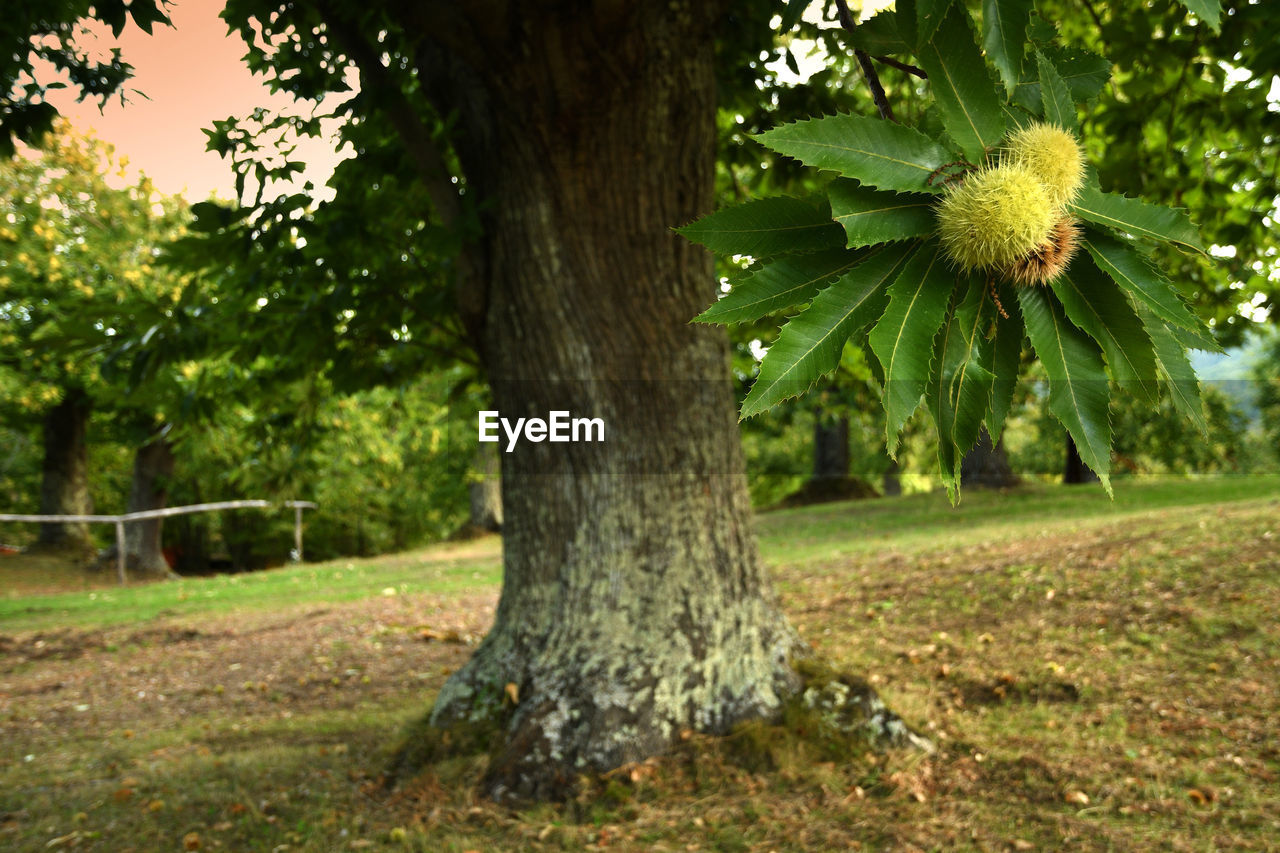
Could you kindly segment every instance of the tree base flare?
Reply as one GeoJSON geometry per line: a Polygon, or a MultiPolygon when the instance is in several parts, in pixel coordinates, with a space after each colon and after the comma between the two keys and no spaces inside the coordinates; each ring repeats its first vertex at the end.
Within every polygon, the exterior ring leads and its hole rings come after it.
{"type": "MultiPolygon", "coordinates": [[[[479,783],[483,793],[495,801],[515,804],[546,800],[563,801],[617,777],[618,768],[633,766],[664,753],[680,755],[690,750],[713,749],[730,762],[757,771],[770,771],[813,760],[855,761],[867,751],[910,750],[934,753],[934,743],[909,727],[864,680],[808,658],[795,665],[795,688],[773,712],[750,715],[719,731],[697,732],[689,728],[669,733],[658,726],[645,737],[633,723],[619,719],[604,741],[629,744],[611,765],[584,764],[553,752],[556,736],[547,732],[562,726],[564,709],[551,700],[536,701],[518,714],[510,701],[468,720],[457,719],[446,725],[433,725],[429,716],[413,726],[395,755],[388,775],[393,782],[405,782],[420,772],[463,757],[479,758],[484,769],[479,783]]],[[[606,722],[582,719],[577,729],[583,733],[606,722]]]]}
{"type": "Polygon", "coordinates": [[[937,749],[930,740],[911,729],[895,712],[888,708],[873,688],[863,678],[835,670],[813,659],[801,662],[798,667],[803,680],[803,688],[790,704],[814,715],[819,725],[833,734],[851,738],[863,737],[875,749],[911,749],[932,753],[937,749]]]}

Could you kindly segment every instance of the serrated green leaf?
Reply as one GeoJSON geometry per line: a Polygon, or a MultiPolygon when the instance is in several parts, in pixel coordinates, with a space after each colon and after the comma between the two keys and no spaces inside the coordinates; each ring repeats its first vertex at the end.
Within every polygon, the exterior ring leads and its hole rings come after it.
{"type": "Polygon", "coordinates": [[[1113,278],[1133,299],[1146,305],[1159,317],[1166,322],[1189,329],[1197,330],[1203,327],[1179,297],[1171,282],[1132,247],[1097,229],[1087,228],[1081,243],[1100,268],[1113,278]]]}
{"type": "Polygon", "coordinates": [[[1109,389],[1100,349],[1094,341],[1067,320],[1062,308],[1048,289],[1039,287],[1019,287],[1017,293],[1027,331],[1034,349],[1048,376],[1050,410],[1070,433],[1084,462],[1096,473],[1109,494],[1113,494],[1109,478],[1111,431],[1109,420],[1109,389]]]}
{"type": "Polygon", "coordinates": [[[1034,0],[983,0],[982,24],[983,47],[987,56],[996,68],[1006,88],[1007,93],[1011,94],[1020,81],[1026,42],[1026,32],[1034,0]]]}
{"type": "Polygon", "coordinates": [[[837,172],[845,177],[857,179],[864,185],[901,192],[939,192],[927,182],[938,168],[951,160],[951,155],[942,145],[914,129],[883,120],[845,114],[839,114],[783,125],[754,137],[764,145],[813,167],[837,172]]]}
{"type": "MultiPolygon", "coordinates": [[[[1087,103],[1096,97],[1110,76],[1110,63],[1103,57],[1088,51],[1051,46],[1043,48],[1043,52],[1052,63],[1067,86],[1073,103],[1087,103]]],[[[1036,114],[1042,113],[1041,91],[1037,69],[1024,68],[1023,77],[1014,92],[1013,99],[1015,103],[1036,114]]]]}
{"type": "Polygon", "coordinates": [[[1051,286],[1061,302],[1070,321],[1088,334],[1101,346],[1113,378],[1125,393],[1132,393],[1147,401],[1154,401],[1157,393],[1157,366],[1151,342],[1129,301],[1117,285],[1096,266],[1089,257],[1085,256],[1074,260],[1067,272],[1053,281],[1051,286]]]}
{"type": "Polygon", "coordinates": [[[838,179],[829,185],[828,192],[833,218],[845,228],[848,247],[869,246],[888,241],[896,241],[929,234],[936,230],[937,224],[933,209],[934,197],[922,194],[905,194],[876,190],[845,179],[838,179]]]}
{"type": "Polygon", "coordinates": [[[947,307],[955,282],[954,275],[947,267],[938,242],[929,240],[915,251],[889,290],[889,305],[869,336],[871,346],[882,366],[885,378],[884,403],[886,411],[886,444],[891,456],[896,456],[897,440],[903,426],[918,407],[929,377],[934,338],[945,317],[947,307]]]}
{"type": "Polygon", "coordinates": [[[1044,118],[1048,122],[1079,134],[1079,123],[1075,105],[1071,99],[1070,93],[1065,82],[1050,60],[1041,51],[1036,51],[1036,62],[1041,85],[1044,118]]]}
{"type": "Polygon", "coordinates": [[[1002,102],[975,41],[969,19],[963,4],[952,4],[944,19],[930,38],[922,43],[918,53],[921,66],[926,72],[937,104],[949,134],[972,163],[982,164],[988,149],[997,147],[1005,132],[1005,121],[1002,102]]]}
{"type": "Polygon", "coordinates": [[[749,256],[759,258],[794,252],[806,252],[839,247],[844,244],[844,230],[823,211],[800,199],[784,197],[773,197],[751,201],[713,213],[675,230],[686,238],[720,254],[749,256]]]}
{"type": "Polygon", "coordinates": [[[989,335],[988,357],[987,368],[994,376],[991,400],[986,417],[987,431],[994,445],[1000,439],[1007,415],[1011,408],[1020,370],[1025,330],[1016,296],[1008,283],[1000,283],[996,285],[998,302],[989,335]]]}
{"type": "Polygon", "coordinates": [[[873,377],[878,384],[883,388],[884,380],[883,371],[878,360],[875,356],[866,337],[862,337],[858,345],[864,359],[865,363],[870,370],[873,377]]]}
{"type": "Polygon", "coordinates": [[[1164,386],[1169,391],[1174,407],[1191,419],[1199,431],[1207,437],[1208,431],[1199,382],[1185,349],[1172,334],[1172,330],[1158,317],[1144,307],[1138,306],[1138,314],[1152,341],[1164,386]]]}
{"type": "Polygon", "coordinates": [[[1204,253],[1204,248],[1198,231],[1183,212],[1162,206],[1154,205],[1120,195],[1105,193],[1086,183],[1076,201],[1069,205],[1069,210],[1082,219],[1142,238],[1166,241],[1204,253]]]}
{"type": "Polygon", "coordinates": [[[1221,6],[1219,0],[1180,0],[1181,4],[1194,15],[1207,23],[1214,33],[1221,33],[1221,6]]]}
{"type": "Polygon", "coordinates": [[[782,257],[755,270],[732,282],[731,290],[696,318],[695,322],[728,324],[751,321],[809,300],[835,278],[847,272],[866,259],[868,253],[837,249],[808,254],[782,257]]]}
{"type": "Polygon", "coordinates": [[[916,0],[917,23],[916,38],[917,43],[927,42],[934,34],[942,23],[953,0],[916,0]]]}
{"type": "Polygon", "coordinates": [[[1189,350],[1200,350],[1213,353],[1224,353],[1225,351],[1207,327],[1201,325],[1197,331],[1188,330],[1181,327],[1171,325],[1168,330],[1182,346],[1189,350]]]}
{"type": "Polygon", "coordinates": [[[842,276],[815,296],[809,307],[784,325],[777,340],[769,349],[761,364],[760,372],[742,406],[741,417],[745,419],[768,409],[786,399],[804,393],[819,377],[837,368],[844,344],[850,336],[873,321],[883,310],[887,300],[887,288],[897,275],[911,250],[910,246],[888,246],[874,252],[858,267],[842,276]]]}
{"type": "Polygon", "coordinates": [[[965,297],[948,316],[936,339],[932,373],[926,392],[926,398],[938,432],[938,455],[940,471],[953,504],[958,500],[960,468],[964,455],[977,441],[991,395],[994,376],[984,365],[989,344],[983,333],[984,323],[990,322],[994,311],[991,291],[985,280],[976,276],[970,276],[965,297]]]}

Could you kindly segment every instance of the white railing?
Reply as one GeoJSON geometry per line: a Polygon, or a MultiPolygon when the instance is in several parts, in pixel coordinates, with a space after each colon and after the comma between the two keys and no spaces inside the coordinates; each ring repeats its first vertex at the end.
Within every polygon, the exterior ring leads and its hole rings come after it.
{"type": "MultiPolygon", "coordinates": [[[[119,515],[54,515],[0,514],[0,521],[46,523],[113,523],[116,529],[117,547],[117,571],[121,586],[127,582],[126,571],[125,524],[132,521],[160,518],[200,512],[246,508],[270,508],[274,504],[265,500],[234,500],[141,511],[119,515]]],[[[295,509],[295,548],[298,562],[302,560],[303,551],[302,514],[304,509],[316,508],[317,504],[305,501],[284,501],[283,505],[295,509]]]]}

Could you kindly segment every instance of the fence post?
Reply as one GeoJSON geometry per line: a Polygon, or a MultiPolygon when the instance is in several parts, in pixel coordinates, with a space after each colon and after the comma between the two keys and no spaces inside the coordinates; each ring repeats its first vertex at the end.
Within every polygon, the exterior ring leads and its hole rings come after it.
{"type": "Polygon", "coordinates": [[[121,520],[116,520],[115,522],[117,545],[117,566],[119,582],[122,586],[127,585],[126,576],[126,556],[125,523],[121,520]]]}
{"type": "Polygon", "coordinates": [[[302,525],[303,513],[303,507],[300,505],[295,505],[295,542],[296,560],[299,564],[303,562],[303,529],[302,525]]]}

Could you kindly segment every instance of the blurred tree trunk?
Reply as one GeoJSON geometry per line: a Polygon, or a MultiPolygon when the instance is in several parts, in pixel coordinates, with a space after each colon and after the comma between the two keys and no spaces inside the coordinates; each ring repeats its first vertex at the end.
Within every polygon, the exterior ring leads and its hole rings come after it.
{"type": "Polygon", "coordinates": [[[900,478],[900,466],[896,459],[890,458],[888,465],[882,477],[882,491],[885,496],[897,496],[902,494],[902,488],[900,478]]]}
{"type": "MultiPolygon", "coordinates": [[[[214,567],[211,552],[211,537],[217,515],[210,513],[177,515],[167,520],[166,528],[175,556],[175,567],[180,568],[182,574],[206,574],[214,567]]],[[[200,485],[197,481],[185,479],[175,485],[176,500],[181,504],[205,503],[200,485]]]]}
{"type": "Polygon", "coordinates": [[[832,418],[819,407],[815,411],[814,436],[814,464],[812,476],[813,481],[834,480],[848,479],[850,468],[849,439],[850,420],[847,414],[832,418]]]}
{"type": "Polygon", "coordinates": [[[1066,447],[1063,483],[1069,485],[1095,483],[1099,481],[1097,474],[1084,463],[1079,454],[1076,444],[1071,436],[1067,433],[1066,440],[1066,447]]]}
{"type": "Polygon", "coordinates": [[[977,444],[963,458],[961,466],[961,487],[1007,488],[1017,485],[1019,480],[1010,465],[1003,444],[1003,438],[993,446],[985,426],[982,426],[977,444]]]}
{"type": "MultiPolygon", "coordinates": [[[[61,401],[43,417],[43,464],[39,514],[54,515],[86,515],[94,513],[89,489],[86,435],[93,404],[86,392],[79,388],[67,388],[61,401]]],[[[82,556],[90,556],[97,550],[87,522],[43,523],[34,547],[39,550],[75,552],[82,556]]]]}
{"type": "MultiPolygon", "coordinates": [[[[168,504],[168,493],[174,466],[174,458],[166,427],[164,432],[138,448],[135,453],[133,473],[127,511],[131,513],[165,508],[168,504]]],[[[132,572],[147,577],[171,577],[173,573],[164,557],[162,546],[163,519],[148,519],[127,524],[125,531],[127,564],[132,572]]]]}
{"type": "Polygon", "coordinates": [[[474,460],[476,479],[472,479],[468,485],[470,504],[469,526],[472,530],[493,533],[502,531],[502,506],[500,462],[496,445],[482,444],[478,449],[474,460]]]}
{"type": "Polygon", "coordinates": [[[802,506],[817,503],[877,497],[875,489],[859,479],[850,476],[849,428],[850,422],[847,415],[833,416],[818,404],[814,410],[813,453],[813,468],[811,477],[798,489],[782,500],[777,506],[802,506]]]}

